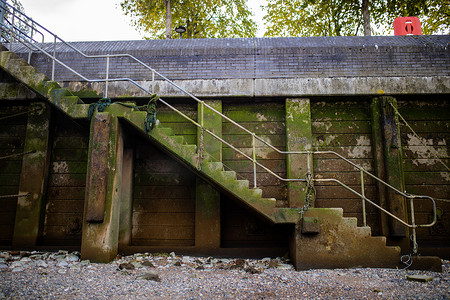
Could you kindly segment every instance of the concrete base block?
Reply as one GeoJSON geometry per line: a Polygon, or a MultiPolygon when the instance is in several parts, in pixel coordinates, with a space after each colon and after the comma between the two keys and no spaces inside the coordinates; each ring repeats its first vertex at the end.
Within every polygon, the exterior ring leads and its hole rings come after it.
{"type": "Polygon", "coordinates": [[[311,208],[305,214],[305,218],[314,219],[318,220],[318,234],[302,234],[302,229],[300,224],[296,226],[295,235],[291,243],[291,257],[297,270],[325,268],[377,267],[387,267],[392,268],[399,267],[400,263],[400,249],[397,247],[387,247],[385,238],[375,237],[362,233],[357,226],[353,222],[349,222],[343,216],[342,209],[330,208],[311,208]]]}
{"type": "Polygon", "coordinates": [[[435,256],[412,256],[412,264],[409,268],[409,269],[416,270],[423,270],[437,272],[442,272],[442,262],[440,258],[435,256]]]}

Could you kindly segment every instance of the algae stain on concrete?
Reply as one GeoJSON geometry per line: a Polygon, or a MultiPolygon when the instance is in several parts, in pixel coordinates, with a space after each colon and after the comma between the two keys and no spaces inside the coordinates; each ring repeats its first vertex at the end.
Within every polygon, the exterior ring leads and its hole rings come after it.
{"type": "Polygon", "coordinates": [[[52,167],[53,173],[69,173],[69,166],[67,162],[65,161],[62,161],[58,162],[53,162],[52,167]]]}
{"type": "MultiPolygon", "coordinates": [[[[418,137],[411,133],[408,133],[407,147],[414,155],[417,159],[412,159],[412,163],[417,166],[421,165],[419,164],[431,166],[437,163],[437,158],[444,157],[448,157],[447,147],[433,147],[435,141],[433,139],[429,139],[418,137]]],[[[438,146],[446,146],[446,140],[442,139],[435,142],[438,146]]]]}
{"type": "Polygon", "coordinates": [[[445,180],[445,181],[450,182],[450,172],[440,172],[441,177],[445,180]]]}
{"type": "Polygon", "coordinates": [[[361,136],[356,139],[357,145],[353,147],[348,151],[347,156],[347,157],[352,158],[365,158],[369,155],[371,150],[370,147],[366,147],[371,145],[371,143],[370,139],[366,136],[361,136]]]}
{"type": "Polygon", "coordinates": [[[257,113],[256,116],[256,118],[260,121],[268,121],[267,117],[266,117],[262,114],[261,113],[257,113]]]}

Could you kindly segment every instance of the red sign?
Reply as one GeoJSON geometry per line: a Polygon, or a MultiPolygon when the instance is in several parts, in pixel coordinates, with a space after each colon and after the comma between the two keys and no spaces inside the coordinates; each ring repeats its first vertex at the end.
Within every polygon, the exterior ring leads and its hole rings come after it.
{"type": "Polygon", "coordinates": [[[422,35],[421,23],[418,17],[399,17],[394,20],[393,26],[394,24],[394,35],[422,35]]]}

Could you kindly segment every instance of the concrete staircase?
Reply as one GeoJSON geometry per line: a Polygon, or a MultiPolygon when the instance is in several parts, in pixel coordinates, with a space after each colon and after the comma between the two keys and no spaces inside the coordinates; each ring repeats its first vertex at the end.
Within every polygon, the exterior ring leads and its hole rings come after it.
{"type": "Polygon", "coordinates": [[[297,239],[297,254],[296,263],[298,269],[325,268],[375,267],[396,267],[401,265],[399,257],[401,249],[395,246],[386,246],[386,237],[382,236],[371,237],[371,228],[367,226],[365,227],[357,227],[357,218],[352,218],[343,217],[343,210],[340,208],[311,208],[305,214],[302,225],[300,229],[303,233],[300,239],[297,239]]]}
{"type": "MultiPolygon", "coordinates": [[[[249,188],[249,180],[238,180],[234,171],[225,171],[222,163],[213,161],[206,152],[200,163],[200,168],[198,168],[197,145],[188,144],[182,136],[175,136],[170,128],[166,128],[161,124],[146,134],[150,139],[177,159],[192,169],[196,170],[204,179],[215,184],[222,190],[236,198],[269,220],[275,223],[296,223],[299,218],[299,209],[291,208],[275,208],[276,199],[268,198],[262,198],[262,189],[249,188]]],[[[12,52],[2,51],[0,59],[0,65],[16,79],[47,99],[68,116],[75,119],[87,119],[89,106],[78,97],[73,95],[68,89],[62,88],[55,82],[50,81],[41,73],[12,52]]],[[[146,112],[116,104],[112,104],[103,111],[125,120],[138,130],[145,134],[145,125],[146,112]]]]}
{"type": "MultiPolygon", "coordinates": [[[[175,136],[170,128],[165,128],[162,123],[147,134],[144,129],[144,121],[147,113],[117,104],[112,104],[104,110],[115,117],[125,120],[137,130],[144,134],[153,142],[223,192],[228,194],[235,198],[270,221],[277,224],[288,223],[295,224],[296,230],[294,237],[290,240],[291,248],[291,256],[297,269],[362,266],[367,267],[396,267],[400,261],[400,249],[396,247],[386,247],[386,237],[372,237],[370,227],[357,227],[357,218],[344,218],[342,209],[311,208],[305,214],[305,218],[301,221],[299,208],[279,208],[275,206],[277,200],[269,198],[262,198],[262,189],[250,188],[248,180],[238,180],[234,171],[225,171],[222,163],[215,161],[206,153],[199,163],[196,145],[189,144],[180,136],[175,136]]],[[[13,53],[8,51],[1,51],[0,56],[0,66],[12,76],[52,104],[72,119],[87,119],[89,106],[68,90],[51,81],[44,75],[13,53]]]]}

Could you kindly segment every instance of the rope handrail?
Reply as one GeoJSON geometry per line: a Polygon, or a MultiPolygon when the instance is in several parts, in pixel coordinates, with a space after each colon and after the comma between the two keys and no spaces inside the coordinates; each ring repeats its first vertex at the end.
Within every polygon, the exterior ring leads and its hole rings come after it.
{"type": "MultiPolygon", "coordinates": [[[[367,198],[363,193],[359,193],[346,185],[337,179],[312,179],[317,182],[323,182],[327,181],[337,183],[376,207],[396,219],[404,225],[411,228],[422,227],[429,227],[434,225],[437,219],[436,212],[436,205],[434,199],[429,196],[414,195],[403,192],[369,172],[362,167],[356,164],[335,151],[282,151],[240,124],[230,118],[198,98],[194,95],[180,86],[139,59],[129,54],[88,55],[62,39],[12,6],[8,4],[6,5],[10,7],[15,11],[19,12],[24,18],[31,21],[40,28],[54,37],[53,48],[53,55],[43,48],[32,43],[33,38],[20,40],[25,35],[20,31],[21,35],[16,36],[19,42],[29,49],[32,48],[51,58],[54,64],[56,62],[71,72],[88,82],[106,82],[105,92],[107,93],[108,82],[127,81],[148,94],[152,94],[152,92],[145,88],[133,79],[125,77],[119,78],[108,78],[109,62],[110,58],[126,57],[131,59],[152,72],[152,81],[155,74],[175,88],[199,103],[202,107],[206,107],[213,112],[245,132],[252,136],[253,139],[261,142],[276,152],[280,154],[288,155],[293,154],[331,154],[351,165],[362,173],[366,174],[402,196],[411,200],[418,199],[429,199],[433,204],[433,213],[434,217],[432,223],[423,225],[410,224],[405,222],[399,218],[367,198]],[[56,42],[57,40],[79,54],[86,58],[107,58],[107,70],[105,79],[90,79],[81,74],[60,60],[56,58],[56,42]]],[[[203,126],[160,98],[159,101],[193,124],[197,127],[206,132],[222,143],[228,146],[254,164],[255,169],[257,165],[278,179],[278,180],[288,182],[306,182],[307,178],[284,178],[275,173],[257,161],[254,152],[252,158],[248,155],[203,126]]],[[[5,29],[11,29],[11,34],[15,35],[13,28],[17,29],[13,23],[10,28],[8,28],[3,23],[0,28],[5,29]]],[[[26,26],[31,26],[26,22],[19,18],[26,26]]],[[[52,81],[54,77],[54,65],[52,71],[52,81]]],[[[255,188],[256,186],[256,170],[255,173],[255,188]]],[[[253,141],[253,149],[255,152],[255,146],[253,141]]]]}

